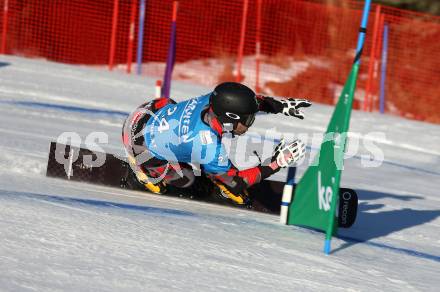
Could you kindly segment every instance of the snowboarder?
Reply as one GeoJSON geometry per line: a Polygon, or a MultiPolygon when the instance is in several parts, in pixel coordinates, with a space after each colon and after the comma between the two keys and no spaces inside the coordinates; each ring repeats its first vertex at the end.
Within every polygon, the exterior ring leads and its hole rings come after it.
{"type": "Polygon", "coordinates": [[[165,98],[156,99],[141,105],[128,117],[123,126],[122,136],[130,165],[139,181],[151,192],[160,194],[166,191],[166,186],[171,185],[182,188],[188,187],[195,181],[195,170],[199,169],[218,186],[221,195],[238,204],[246,204],[247,200],[246,189],[277,172],[282,168],[292,165],[305,155],[305,146],[299,139],[286,144],[283,139],[275,149],[272,157],[260,165],[241,171],[232,164],[221,141],[222,136],[228,133],[235,135],[243,135],[253,123],[257,112],[261,111],[274,114],[281,113],[301,119],[305,117],[300,108],[312,105],[308,100],[291,98],[278,100],[272,97],[257,95],[247,86],[233,82],[224,82],[215,87],[214,91],[205,95],[177,103],[171,99],[165,98]]]}

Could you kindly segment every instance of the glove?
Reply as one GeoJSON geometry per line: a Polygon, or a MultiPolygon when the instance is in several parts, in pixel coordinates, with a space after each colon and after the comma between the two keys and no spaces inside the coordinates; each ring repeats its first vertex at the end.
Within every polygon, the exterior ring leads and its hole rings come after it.
{"type": "Polygon", "coordinates": [[[272,158],[272,164],[276,163],[276,167],[281,168],[287,167],[292,165],[302,158],[305,154],[305,145],[301,140],[296,140],[288,144],[286,144],[284,139],[282,139],[275,149],[272,158]]]}
{"type": "Polygon", "coordinates": [[[259,95],[261,96],[256,96],[259,101],[259,107],[260,111],[263,111],[269,113],[277,114],[282,112],[284,107],[282,103],[278,100],[274,99],[273,97],[263,96],[259,95]]]}
{"type": "Polygon", "coordinates": [[[259,105],[260,110],[268,113],[272,113],[276,114],[278,113],[282,113],[288,116],[293,116],[304,120],[304,115],[299,108],[303,107],[307,107],[311,106],[311,102],[305,99],[300,99],[290,98],[286,99],[278,100],[272,97],[259,95],[257,98],[260,102],[260,107],[259,105]]]}
{"type": "Polygon", "coordinates": [[[305,99],[301,99],[289,98],[280,101],[283,105],[282,113],[288,116],[292,116],[300,119],[304,119],[304,114],[299,108],[305,107],[309,107],[311,106],[311,102],[305,99]]]}
{"type": "Polygon", "coordinates": [[[282,168],[292,165],[302,158],[305,154],[305,144],[299,140],[296,140],[286,145],[285,141],[286,140],[282,139],[275,149],[272,158],[267,162],[259,166],[261,176],[261,180],[265,179],[277,172],[282,168]]]}

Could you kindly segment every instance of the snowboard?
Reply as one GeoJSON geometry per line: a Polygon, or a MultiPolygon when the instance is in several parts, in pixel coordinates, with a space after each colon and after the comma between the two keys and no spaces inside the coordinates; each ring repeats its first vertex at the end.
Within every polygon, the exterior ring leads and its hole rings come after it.
{"type": "MultiPolygon", "coordinates": [[[[137,180],[130,166],[124,158],[100,151],[93,151],[88,149],[59,143],[51,142],[46,173],[46,176],[113,187],[142,191],[146,191],[145,187],[137,180]]],[[[215,184],[202,173],[196,179],[193,185],[187,188],[179,188],[167,185],[167,192],[162,196],[170,196],[202,201],[242,208],[246,208],[255,211],[279,215],[280,211],[283,190],[285,183],[266,179],[248,189],[249,203],[245,205],[238,205],[224,198],[215,184]]],[[[358,198],[354,190],[346,188],[340,188],[338,214],[338,227],[348,228],[354,224],[357,212],[358,198]]]]}

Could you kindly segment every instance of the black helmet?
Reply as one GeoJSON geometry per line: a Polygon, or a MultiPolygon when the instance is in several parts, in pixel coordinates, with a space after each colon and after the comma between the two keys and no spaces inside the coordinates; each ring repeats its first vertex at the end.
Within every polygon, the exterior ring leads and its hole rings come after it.
{"type": "Polygon", "coordinates": [[[210,105],[212,109],[217,116],[219,121],[224,125],[232,123],[234,130],[239,122],[248,127],[251,126],[255,119],[255,115],[259,107],[256,95],[252,90],[243,84],[232,82],[226,82],[220,84],[215,88],[210,97],[210,105]]]}

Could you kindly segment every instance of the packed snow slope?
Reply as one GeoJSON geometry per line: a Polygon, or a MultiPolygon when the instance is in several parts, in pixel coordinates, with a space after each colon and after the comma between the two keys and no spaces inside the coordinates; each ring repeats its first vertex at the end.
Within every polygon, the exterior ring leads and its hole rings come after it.
{"type": "MultiPolygon", "coordinates": [[[[384,115],[354,112],[351,121],[351,137],[341,185],[356,189],[360,198],[360,207],[357,223],[349,230],[340,230],[338,238],[333,239],[333,252],[329,257],[322,254],[324,234],[296,227],[279,225],[277,217],[231,208],[98,186],[53,179],[45,177],[49,143],[65,132],[77,132],[82,142],[91,132],[105,132],[109,142],[100,146],[113,153],[123,154],[120,138],[121,125],[128,112],[154,95],[154,80],[121,73],[14,57],[0,56],[0,291],[437,291],[440,284],[440,127],[384,115]]],[[[230,149],[237,149],[238,155],[231,156],[241,168],[259,163],[257,157],[248,154],[255,148],[265,157],[282,132],[290,139],[296,134],[307,141],[312,157],[316,151],[333,109],[329,106],[313,105],[307,112],[305,121],[301,121],[283,116],[259,115],[251,133],[243,138],[231,141],[230,149]],[[261,146],[268,139],[268,150],[261,146]]],[[[182,83],[173,83],[172,96],[179,100],[207,93],[210,89],[182,83]]],[[[297,180],[301,177],[310,159],[309,154],[298,170],[297,180]]],[[[275,179],[283,179],[286,172],[281,172],[275,179]]]]}

